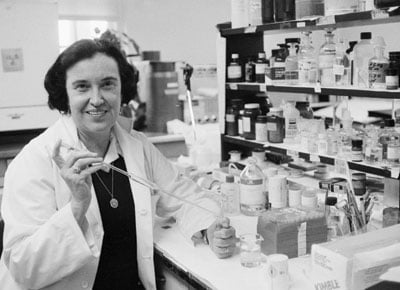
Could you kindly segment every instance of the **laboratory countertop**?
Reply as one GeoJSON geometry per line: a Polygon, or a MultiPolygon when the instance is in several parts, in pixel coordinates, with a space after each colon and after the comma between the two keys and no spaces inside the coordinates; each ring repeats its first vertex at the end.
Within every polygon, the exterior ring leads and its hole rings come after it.
{"type": "MultiPolygon", "coordinates": [[[[240,289],[254,290],[265,289],[271,289],[270,285],[270,281],[267,275],[267,264],[263,262],[260,267],[251,268],[247,268],[240,265],[240,257],[237,246],[235,254],[231,257],[226,259],[218,259],[208,246],[204,244],[199,244],[195,246],[186,240],[175,225],[168,228],[163,228],[158,225],[155,231],[155,246],[156,252],[162,255],[188,276],[195,280],[205,289],[231,290],[240,289]]],[[[313,289],[310,275],[311,261],[310,256],[304,256],[302,257],[289,259],[290,290],[313,289]]]]}

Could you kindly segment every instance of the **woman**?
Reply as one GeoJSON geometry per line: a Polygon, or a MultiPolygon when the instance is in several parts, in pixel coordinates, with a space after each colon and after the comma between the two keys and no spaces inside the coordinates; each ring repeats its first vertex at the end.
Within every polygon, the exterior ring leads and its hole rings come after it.
{"type": "Polygon", "coordinates": [[[212,201],[204,198],[199,188],[191,181],[183,177],[141,133],[125,130],[117,123],[121,103],[128,103],[130,96],[134,95],[135,85],[132,81],[132,69],[118,49],[106,41],[98,40],[81,40],[68,47],[57,59],[46,75],[45,87],[49,95],[49,107],[60,111],[63,115],[55,124],[25,146],[9,166],[5,176],[2,214],[5,222],[4,249],[0,264],[0,289],[138,289],[140,283],[146,289],[156,289],[153,256],[153,214],[156,207],[151,202],[157,200],[157,213],[175,217],[183,235],[189,239],[203,231],[212,249],[220,259],[231,256],[235,246],[235,230],[226,222],[216,221],[213,215],[164,194],[155,194],[145,187],[112,170],[108,170],[100,162],[108,163],[155,182],[160,188],[217,212],[218,208],[212,201]]]}

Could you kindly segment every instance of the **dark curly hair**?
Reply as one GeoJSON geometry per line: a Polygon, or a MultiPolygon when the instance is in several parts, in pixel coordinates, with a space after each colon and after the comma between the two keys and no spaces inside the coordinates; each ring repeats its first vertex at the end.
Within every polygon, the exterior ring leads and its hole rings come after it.
{"type": "Polygon", "coordinates": [[[110,41],[97,39],[93,40],[89,39],[83,39],[74,43],[62,52],[48,71],[45,77],[44,84],[46,90],[48,94],[48,104],[51,109],[56,109],[62,113],[70,113],[69,102],[66,87],[66,74],[67,70],[81,60],[92,58],[97,53],[102,53],[112,58],[117,62],[121,81],[121,104],[126,104],[137,95],[137,72],[133,66],[129,64],[120,50],[110,41]]]}

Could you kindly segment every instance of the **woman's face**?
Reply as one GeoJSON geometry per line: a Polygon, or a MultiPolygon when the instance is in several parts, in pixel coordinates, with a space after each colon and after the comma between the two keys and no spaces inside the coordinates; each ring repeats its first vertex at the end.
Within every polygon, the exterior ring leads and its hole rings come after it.
{"type": "Polygon", "coordinates": [[[89,135],[99,133],[103,133],[108,134],[115,123],[120,110],[121,96],[121,81],[117,63],[113,58],[101,53],[97,53],[91,58],[81,60],[75,64],[66,71],[66,88],[70,107],[71,115],[80,133],[89,135]]]}

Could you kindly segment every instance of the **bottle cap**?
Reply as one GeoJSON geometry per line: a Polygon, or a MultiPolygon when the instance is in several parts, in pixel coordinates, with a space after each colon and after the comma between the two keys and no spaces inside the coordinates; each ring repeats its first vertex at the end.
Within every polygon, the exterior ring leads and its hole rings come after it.
{"type": "Polygon", "coordinates": [[[360,33],[360,37],[363,41],[363,39],[371,39],[372,37],[372,36],[371,32],[362,32],[360,33]]]}
{"type": "Polygon", "coordinates": [[[229,183],[233,183],[234,181],[234,176],[232,175],[227,175],[226,178],[226,182],[229,183]]]}
{"type": "Polygon", "coordinates": [[[362,148],[363,141],[361,140],[363,139],[352,139],[352,146],[354,147],[358,147],[362,148]]]}
{"type": "Polygon", "coordinates": [[[256,121],[262,122],[266,123],[267,121],[267,116],[265,115],[258,115],[256,119],[256,121]]]}
{"type": "Polygon", "coordinates": [[[329,206],[333,206],[336,205],[337,201],[337,197],[332,196],[328,196],[326,199],[325,204],[329,206]]]}
{"type": "Polygon", "coordinates": [[[247,109],[257,109],[261,106],[257,103],[248,103],[244,105],[244,108],[247,109]]]}
{"type": "Polygon", "coordinates": [[[300,43],[300,38],[286,38],[285,40],[285,44],[294,43],[300,43]]]}
{"type": "Polygon", "coordinates": [[[385,119],[384,122],[385,127],[394,127],[395,125],[395,120],[391,119],[385,119]]]}
{"type": "Polygon", "coordinates": [[[262,59],[266,57],[266,56],[265,52],[259,52],[258,54],[258,58],[262,59]]]}

